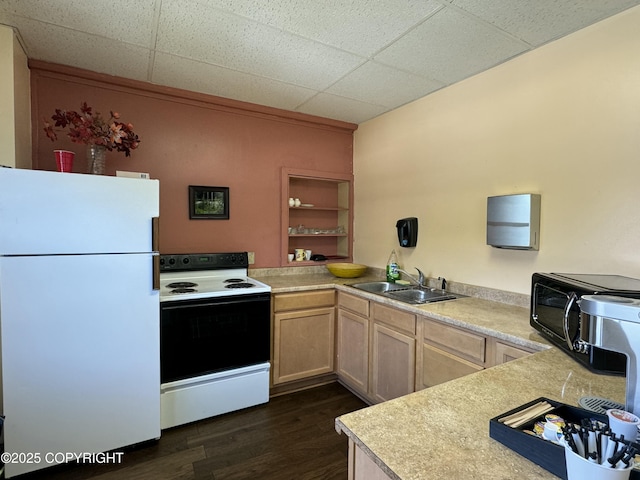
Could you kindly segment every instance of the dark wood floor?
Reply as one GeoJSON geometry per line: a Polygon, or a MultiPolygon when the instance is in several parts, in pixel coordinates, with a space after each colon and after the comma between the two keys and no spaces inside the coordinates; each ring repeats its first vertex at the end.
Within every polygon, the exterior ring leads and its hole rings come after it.
{"type": "Polygon", "coordinates": [[[347,437],[335,432],[334,417],[365,407],[364,403],[337,383],[324,386],[274,398],[267,404],[163,431],[161,439],[146,446],[124,451],[122,464],[84,465],[62,465],[16,478],[20,480],[77,480],[81,479],[102,480],[159,480],[166,479],[195,480],[347,480],[347,437]]]}

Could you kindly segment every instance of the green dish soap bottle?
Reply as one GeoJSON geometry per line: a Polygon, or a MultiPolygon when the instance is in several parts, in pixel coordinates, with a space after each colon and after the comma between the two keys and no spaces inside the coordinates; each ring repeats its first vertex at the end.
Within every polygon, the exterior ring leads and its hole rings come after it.
{"type": "Polygon", "coordinates": [[[400,278],[400,274],[398,270],[398,266],[396,254],[395,249],[392,251],[386,266],[386,277],[387,281],[393,283],[400,278]]]}

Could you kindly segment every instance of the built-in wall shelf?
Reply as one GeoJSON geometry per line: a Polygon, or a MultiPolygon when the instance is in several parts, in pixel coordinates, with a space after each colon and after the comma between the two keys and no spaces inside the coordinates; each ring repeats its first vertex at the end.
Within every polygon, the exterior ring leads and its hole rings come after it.
{"type": "Polygon", "coordinates": [[[352,261],[352,208],[353,202],[352,175],[308,170],[293,169],[284,167],[282,171],[282,191],[281,266],[306,266],[339,261],[348,262],[352,261]],[[297,248],[311,250],[313,254],[323,254],[329,259],[323,262],[307,261],[288,262],[288,254],[294,253],[297,248]],[[314,205],[312,206],[289,207],[289,198],[299,199],[302,203],[314,205]]]}
{"type": "Polygon", "coordinates": [[[289,234],[289,237],[348,237],[348,234],[344,233],[346,234],[289,234]]]}

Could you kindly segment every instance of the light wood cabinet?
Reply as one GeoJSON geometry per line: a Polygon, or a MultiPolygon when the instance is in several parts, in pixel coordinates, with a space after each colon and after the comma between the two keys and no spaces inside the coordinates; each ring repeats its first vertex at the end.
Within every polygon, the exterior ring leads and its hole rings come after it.
{"type": "Polygon", "coordinates": [[[518,347],[497,339],[493,343],[493,365],[499,365],[531,354],[533,351],[518,346],[518,347]]]}
{"type": "Polygon", "coordinates": [[[370,395],[375,402],[383,402],[415,391],[415,371],[416,319],[415,315],[381,304],[373,303],[372,308],[373,327],[372,332],[371,359],[371,382],[370,395]]]}
{"type": "Polygon", "coordinates": [[[276,385],[334,372],[335,316],[335,290],[322,290],[309,292],[278,294],[274,295],[272,359],[272,384],[276,385]]]}
{"type": "Polygon", "coordinates": [[[416,375],[416,388],[421,389],[433,386],[460,377],[531,354],[533,350],[511,344],[502,340],[465,329],[446,324],[424,316],[418,323],[418,345],[416,375]]]}
{"type": "Polygon", "coordinates": [[[483,367],[467,361],[450,353],[446,352],[426,343],[422,343],[421,348],[420,363],[417,370],[420,372],[418,376],[418,389],[421,389],[433,386],[482,370],[483,367]]]}
{"type": "Polygon", "coordinates": [[[422,321],[422,330],[421,334],[423,341],[431,344],[439,348],[476,364],[484,366],[486,358],[486,345],[487,341],[484,335],[461,328],[453,326],[425,317],[422,321]]]}
{"type": "Polygon", "coordinates": [[[487,338],[483,335],[445,324],[436,320],[425,317],[419,321],[418,333],[419,350],[417,355],[416,378],[416,389],[421,389],[429,387],[470,374],[485,368],[486,364],[486,352],[487,338]]]}
{"type": "Polygon", "coordinates": [[[369,301],[365,299],[339,291],[338,300],[338,312],[336,341],[337,345],[337,373],[340,380],[363,397],[367,397],[369,386],[369,301]]]}
{"type": "Polygon", "coordinates": [[[373,403],[381,402],[413,392],[415,387],[415,346],[416,318],[413,314],[353,295],[342,292],[338,295],[337,372],[341,381],[364,398],[373,403]]]}
{"type": "Polygon", "coordinates": [[[349,439],[348,476],[348,480],[390,480],[390,478],[384,471],[353,442],[353,440],[349,439]]]}
{"type": "Polygon", "coordinates": [[[529,354],[533,351],[490,336],[424,316],[418,316],[405,310],[342,291],[337,292],[337,311],[335,291],[323,290],[276,294],[273,298],[272,383],[276,388],[271,390],[302,388],[337,379],[369,403],[379,403],[464,376],[529,354]]]}
{"type": "Polygon", "coordinates": [[[300,261],[288,262],[287,255],[297,248],[308,249],[315,253],[325,255],[329,261],[343,261],[350,262],[352,258],[352,226],[353,222],[352,209],[353,200],[352,175],[318,171],[283,168],[282,175],[281,266],[318,265],[317,261],[300,261]],[[298,198],[302,203],[301,207],[289,206],[289,198],[298,198]]]}

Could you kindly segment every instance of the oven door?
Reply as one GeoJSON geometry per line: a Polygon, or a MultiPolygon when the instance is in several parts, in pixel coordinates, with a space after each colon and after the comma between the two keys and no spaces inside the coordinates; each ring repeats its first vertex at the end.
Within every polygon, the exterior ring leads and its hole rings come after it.
{"type": "Polygon", "coordinates": [[[263,293],[201,299],[165,302],[160,305],[161,315],[161,384],[270,361],[270,293],[263,293]]]}

